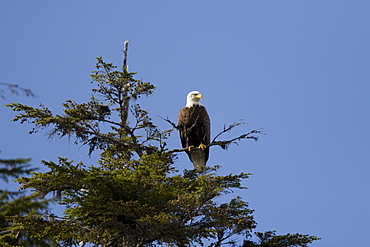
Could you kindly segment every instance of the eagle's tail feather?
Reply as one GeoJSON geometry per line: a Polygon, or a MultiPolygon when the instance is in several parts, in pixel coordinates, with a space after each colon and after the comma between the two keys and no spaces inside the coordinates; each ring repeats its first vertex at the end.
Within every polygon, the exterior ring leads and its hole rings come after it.
{"type": "Polygon", "coordinates": [[[203,150],[199,149],[195,149],[190,152],[190,158],[193,163],[194,167],[194,169],[198,170],[202,167],[205,166],[206,162],[205,153],[203,150]]]}

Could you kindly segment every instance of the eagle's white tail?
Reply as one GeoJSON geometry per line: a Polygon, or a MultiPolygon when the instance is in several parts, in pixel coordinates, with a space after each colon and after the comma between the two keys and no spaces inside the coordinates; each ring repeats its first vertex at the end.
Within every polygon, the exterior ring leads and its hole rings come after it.
{"type": "Polygon", "coordinates": [[[203,150],[197,149],[190,152],[191,159],[192,163],[193,161],[194,169],[198,170],[202,167],[205,166],[206,161],[205,158],[205,154],[203,150]]]}

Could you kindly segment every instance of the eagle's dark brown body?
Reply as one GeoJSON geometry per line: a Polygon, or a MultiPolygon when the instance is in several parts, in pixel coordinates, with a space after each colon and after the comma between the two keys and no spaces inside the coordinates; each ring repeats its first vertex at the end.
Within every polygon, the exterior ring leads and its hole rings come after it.
{"type": "Polygon", "coordinates": [[[204,149],[198,148],[201,144],[206,145],[210,144],[210,120],[207,112],[204,106],[197,104],[190,107],[186,107],[180,110],[178,118],[178,124],[180,135],[181,143],[183,148],[187,148],[192,147],[191,149],[186,151],[190,159],[193,163],[195,169],[199,169],[201,167],[205,165],[208,160],[209,154],[209,147],[205,147],[204,149]]]}

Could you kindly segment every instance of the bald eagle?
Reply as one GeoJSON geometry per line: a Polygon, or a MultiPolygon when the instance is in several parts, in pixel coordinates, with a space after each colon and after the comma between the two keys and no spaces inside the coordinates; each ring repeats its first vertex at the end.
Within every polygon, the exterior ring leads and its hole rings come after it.
{"type": "Polygon", "coordinates": [[[194,169],[198,170],[205,165],[209,157],[209,147],[206,146],[210,144],[210,120],[207,112],[205,107],[200,103],[202,96],[198,91],[191,91],[187,96],[187,100],[186,107],[180,110],[178,117],[178,127],[180,135],[181,143],[183,148],[187,148],[186,152],[189,157],[190,161],[193,163],[194,169]]]}

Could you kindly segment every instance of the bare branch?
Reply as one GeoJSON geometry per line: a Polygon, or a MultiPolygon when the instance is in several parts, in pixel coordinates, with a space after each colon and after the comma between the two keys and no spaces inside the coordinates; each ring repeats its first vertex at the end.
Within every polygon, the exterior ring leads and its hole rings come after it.
{"type": "MultiPolygon", "coordinates": [[[[232,139],[223,141],[217,141],[217,138],[221,136],[223,134],[230,131],[234,128],[238,126],[246,123],[241,120],[240,120],[233,123],[226,127],[226,125],[225,125],[223,130],[214,137],[210,144],[209,144],[205,146],[209,147],[217,145],[221,147],[223,149],[227,149],[229,145],[233,143],[237,144],[237,142],[242,140],[245,139],[252,139],[256,141],[258,140],[258,137],[254,134],[263,134],[261,130],[257,129],[258,130],[253,130],[248,133],[244,134],[241,135],[232,139]]],[[[179,130],[179,126],[172,122],[168,117],[164,118],[160,116],[159,117],[161,118],[172,125],[175,129],[179,130]]],[[[180,148],[178,149],[173,149],[166,151],[169,153],[182,152],[188,150],[188,148],[180,148]]],[[[190,130],[193,126],[189,128],[190,130]]]]}
{"type": "Polygon", "coordinates": [[[258,140],[258,137],[253,134],[263,134],[261,130],[252,130],[251,132],[244,134],[230,140],[222,141],[217,141],[213,140],[209,146],[217,145],[224,149],[227,149],[229,145],[233,143],[237,144],[237,141],[240,141],[244,139],[252,139],[256,141],[258,140]]]}
{"type": "Polygon", "coordinates": [[[177,125],[170,120],[169,120],[168,116],[165,118],[164,118],[160,116],[159,117],[161,118],[172,125],[174,128],[178,130],[179,129],[178,125],[177,125]]]}
{"type": "MultiPolygon", "coordinates": [[[[21,87],[17,84],[13,84],[9,83],[0,82],[0,85],[4,85],[7,86],[11,93],[17,95],[18,95],[20,90],[22,92],[28,97],[36,97],[36,95],[29,89],[21,87]]],[[[4,99],[5,99],[5,96],[3,94],[3,90],[0,89],[0,97],[4,99]]]]}
{"type": "Polygon", "coordinates": [[[231,124],[226,128],[226,125],[224,125],[224,130],[217,134],[212,141],[212,143],[215,142],[218,137],[223,134],[229,131],[235,127],[239,125],[246,124],[245,122],[241,122],[243,121],[241,120],[238,121],[231,124]]]}
{"type": "MultiPolygon", "coordinates": [[[[205,146],[209,147],[217,145],[224,149],[227,149],[229,145],[233,143],[237,144],[237,141],[240,141],[244,139],[252,139],[256,141],[258,140],[258,137],[254,135],[257,134],[263,134],[261,130],[253,130],[248,133],[244,134],[229,140],[221,141],[216,141],[215,139],[208,145],[205,146]]],[[[179,149],[173,149],[166,151],[169,153],[181,152],[186,151],[189,149],[187,148],[183,148],[179,149]]],[[[225,129],[216,136],[218,136],[223,133],[225,133],[228,128],[225,129]]],[[[233,127],[239,125],[241,124],[238,124],[233,127]]],[[[197,149],[198,149],[198,147],[194,148],[197,149]]],[[[229,128],[231,126],[230,124],[229,128]]]]}
{"type": "MultiPolygon", "coordinates": [[[[244,139],[252,139],[256,141],[258,140],[258,137],[253,134],[263,134],[261,130],[253,130],[248,133],[244,134],[241,135],[230,140],[221,141],[217,141],[217,138],[221,136],[223,134],[230,131],[235,127],[246,123],[241,120],[240,120],[233,123],[226,127],[226,125],[225,125],[223,130],[215,136],[210,144],[209,144],[205,146],[209,147],[217,145],[221,147],[223,149],[227,149],[229,145],[233,143],[237,144],[237,141],[240,141],[244,139]]],[[[179,127],[168,118],[169,117],[164,118],[160,116],[159,117],[161,118],[172,125],[175,129],[179,130],[179,127]]],[[[179,149],[173,149],[166,151],[169,153],[182,152],[188,150],[187,148],[181,148],[179,149]]]]}
{"type": "MultiPolygon", "coordinates": [[[[175,129],[180,130],[178,125],[177,125],[170,120],[169,119],[167,116],[166,119],[160,116],[159,117],[161,118],[172,125],[175,129]]],[[[194,124],[185,130],[189,133],[192,129],[197,123],[199,117],[198,116],[195,120],[194,124]]]]}

